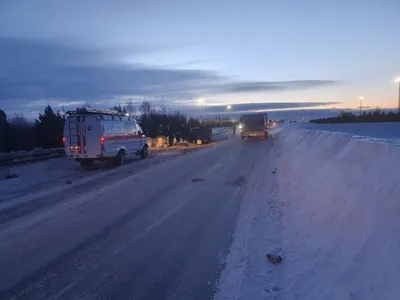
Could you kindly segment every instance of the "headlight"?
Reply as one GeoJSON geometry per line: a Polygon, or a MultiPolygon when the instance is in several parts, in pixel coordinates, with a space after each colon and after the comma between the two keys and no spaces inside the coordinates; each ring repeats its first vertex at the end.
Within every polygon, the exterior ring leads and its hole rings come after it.
{"type": "Polygon", "coordinates": [[[241,128],[243,127],[241,123],[239,126],[239,129],[243,129],[241,128]]]}

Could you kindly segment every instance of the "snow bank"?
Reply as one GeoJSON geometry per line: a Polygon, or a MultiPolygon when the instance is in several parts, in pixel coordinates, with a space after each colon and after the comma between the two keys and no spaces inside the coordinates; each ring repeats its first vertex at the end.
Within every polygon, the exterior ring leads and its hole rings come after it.
{"type": "Polygon", "coordinates": [[[270,139],[265,157],[267,163],[258,165],[265,170],[261,182],[252,183],[255,188],[254,198],[246,193],[230,253],[226,259],[226,268],[222,274],[216,299],[399,299],[400,292],[398,281],[400,277],[400,241],[400,148],[386,143],[352,138],[345,134],[301,129],[294,126],[279,126],[280,132],[276,131],[270,139]],[[275,252],[283,256],[283,264],[274,265],[265,260],[265,253],[275,252]]]}
{"type": "Polygon", "coordinates": [[[232,131],[232,127],[215,127],[213,128],[212,129],[212,134],[215,135],[229,133],[232,131]]]}
{"type": "Polygon", "coordinates": [[[57,157],[64,155],[64,148],[44,149],[40,148],[36,148],[29,151],[13,151],[8,153],[0,152],[0,165],[14,164],[30,162],[43,159],[57,157]]]}
{"type": "Polygon", "coordinates": [[[285,205],[281,222],[282,226],[282,247],[286,252],[286,258],[282,272],[289,298],[308,299],[398,299],[400,292],[398,281],[400,277],[400,240],[398,236],[400,229],[400,148],[386,144],[350,138],[344,134],[328,132],[303,130],[292,127],[281,132],[277,137],[277,146],[281,154],[278,158],[277,169],[278,180],[282,198],[285,205]]]}
{"type": "Polygon", "coordinates": [[[62,183],[65,187],[65,179],[74,179],[87,174],[88,172],[83,171],[75,161],[65,158],[53,158],[51,159],[45,160],[28,164],[24,164],[12,166],[4,166],[0,167],[0,210],[2,207],[2,203],[8,200],[13,200],[23,195],[30,195],[35,193],[39,189],[48,189],[57,183],[62,183]],[[8,173],[13,173],[19,176],[16,178],[3,180],[8,173]]]}

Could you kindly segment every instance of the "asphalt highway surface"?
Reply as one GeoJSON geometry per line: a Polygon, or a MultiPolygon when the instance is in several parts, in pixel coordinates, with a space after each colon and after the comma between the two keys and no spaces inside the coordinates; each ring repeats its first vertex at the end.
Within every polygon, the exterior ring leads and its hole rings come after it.
{"type": "MultiPolygon", "coordinates": [[[[35,209],[21,210],[19,215],[10,218],[0,213],[0,245],[0,299],[211,299],[216,291],[219,277],[224,267],[224,259],[229,252],[244,194],[252,192],[251,174],[266,157],[273,139],[241,142],[239,136],[229,136],[227,140],[154,164],[146,168],[139,166],[135,172],[120,171],[97,177],[95,184],[89,189],[90,181],[81,184],[77,182],[59,189],[55,188],[32,198],[29,203],[42,203],[35,209]]],[[[138,165],[147,163],[139,161],[138,165]]],[[[127,167],[135,166],[136,162],[127,167]]]]}

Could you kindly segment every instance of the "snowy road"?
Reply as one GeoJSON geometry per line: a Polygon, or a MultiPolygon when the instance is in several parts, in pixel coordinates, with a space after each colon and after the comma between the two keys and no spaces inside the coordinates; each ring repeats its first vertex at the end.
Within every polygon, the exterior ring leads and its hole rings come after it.
{"type": "Polygon", "coordinates": [[[224,259],[229,251],[236,222],[243,201],[253,190],[259,177],[260,167],[268,165],[269,153],[273,140],[242,143],[237,136],[218,144],[137,170],[110,171],[110,176],[99,177],[97,182],[84,190],[85,182],[48,190],[34,200],[22,203],[40,203],[38,208],[12,218],[3,214],[0,219],[3,223],[0,228],[0,299],[7,299],[174,299],[208,299],[214,295],[218,279],[224,267],[224,259]]]}
{"type": "MultiPolygon", "coordinates": [[[[43,209],[47,209],[49,205],[53,205],[71,198],[98,189],[101,185],[109,184],[121,177],[142,171],[155,165],[178,157],[185,153],[198,150],[199,146],[192,146],[188,148],[151,149],[150,153],[151,159],[142,161],[137,157],[129,157],[125,166],[116,169],[107,165],[106,163],[97,163],[92,167],[83,169],[75,161],[64,158],[55,158],[30,164],[0,167],[0,226],[8,222],[37,210],[43,209]],[[14,173],[19,176],[10,180],[2,180],[3,177],[10,173],[14,173]],[[66,186],[66,181],[71,181],[75,187],[66,186]],[[57,192],[57,197],[53,197],[55,192],[57,192]]],[[[219,142],[227,139],[229,132],[229,128],[222,127],[213,129],[213,137],[214,141],[219,142]]],[[[199,147],[209,147],[209,145],[199,147]]]]}

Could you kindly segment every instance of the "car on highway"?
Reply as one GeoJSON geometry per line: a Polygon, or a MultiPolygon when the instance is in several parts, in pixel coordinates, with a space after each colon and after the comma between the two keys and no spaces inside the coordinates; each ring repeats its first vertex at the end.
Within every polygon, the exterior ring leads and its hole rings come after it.
{"type": "Polygon", "coordinates": [[[148,157],[148,148],[146,136],[135,118],[126,114],[110,110],[100,110],[88,108],[79,108],[75,111],[71,111],[67,112],[67,118],[64,125],[63,140],[66,157],[77,160],[83,166],[91,166],[95,160],[106,160],[114,162],[117,165],[123,165],[125,161],[125,157],[129,155],[140,155],[142,159],[148,157]]]}
{"type": "Polygon", "coordinates": [[[268,118],[266,113],[257,113],[253,114],[248,114],[240,116],[240,121],[239,128],[241,131],[241,139],[243,140],[247,138],[260,137],[266,139],[268,138],[268,118]]]}

